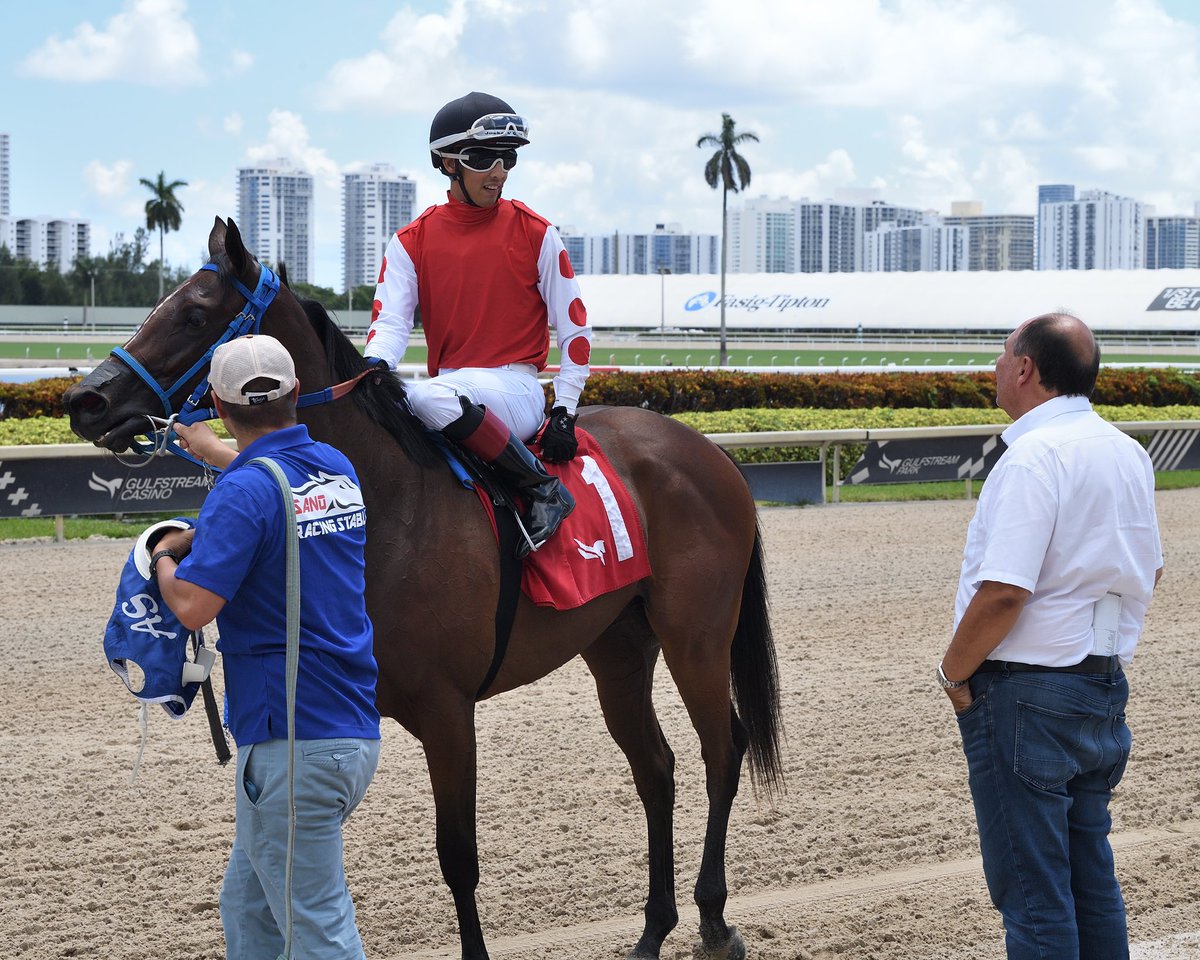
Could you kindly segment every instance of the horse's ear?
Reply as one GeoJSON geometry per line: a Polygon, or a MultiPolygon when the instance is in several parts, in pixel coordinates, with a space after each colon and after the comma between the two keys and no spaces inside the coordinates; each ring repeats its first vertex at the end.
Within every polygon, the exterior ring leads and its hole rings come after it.
{"type": "Polygon", "coordinates": [[[215,217],[213,226],[208,239],[208,248],[210,257],[214,257],[218,255],[225,246],[226,234],[226,226],[220,217],[215,217]]]}
{"type": "Polygon", "coordinates": [[[225,251],[237,275],[243,274],[250,265],[253,258],[246,249],[235,222],[230,218],[227,222],[227,226],[225,238],[225,251]]]}
{"type": "Polygon", "coordinates": [[[290,284],[285,263],[281,261],[277,267],[277,273],[281,283],[284,286],[290,288],[290,284]]]}

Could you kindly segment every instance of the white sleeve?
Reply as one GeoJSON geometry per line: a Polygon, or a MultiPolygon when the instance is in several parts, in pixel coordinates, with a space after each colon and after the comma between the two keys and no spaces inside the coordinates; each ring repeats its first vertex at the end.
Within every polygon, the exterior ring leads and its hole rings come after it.
{"type": "Polygon", "coordinates": [[[374,294],[375,307],[364,353],[368,359],[379,358],[386,360],[392,368],[403,359],[413,327],[418,299],[417,277],[414,264],[398,236],[394,235],[386,247],[381,275],[374,294]]]}
{"type": "Polygon", "coordinates": [[[574,414],[590,371],[591,330],[577,280],[561,239],[553,226],[547,226],[538,260],[539,290],[547,308],[549,323],[555,332],[560,355],[560,373],[554,377],[554,406],[564,406],[569,413],[574,414]]]}

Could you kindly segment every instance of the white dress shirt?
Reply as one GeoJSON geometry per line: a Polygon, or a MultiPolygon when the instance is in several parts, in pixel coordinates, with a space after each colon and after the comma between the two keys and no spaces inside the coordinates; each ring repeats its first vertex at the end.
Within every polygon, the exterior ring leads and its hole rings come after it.
{"type": "Polygon", "coordinates": [[[1095,414],[1084,397],[1055,397],[1026,413],[1002,434],[1008,447],[987,479],[968,530],[956,602],[955,628],[982,581],[995,581],[1022,587],[1032,594],[1010,632],[988,658],[1051,666],[1074,665],[1093,652],[1093,605],[1108,592],[1121,596],[1117,653],[1124,664],[1131,661],[1162,558],[1154,500],[1154,477],[1149,457],[1140,445],[1095,414]]]}

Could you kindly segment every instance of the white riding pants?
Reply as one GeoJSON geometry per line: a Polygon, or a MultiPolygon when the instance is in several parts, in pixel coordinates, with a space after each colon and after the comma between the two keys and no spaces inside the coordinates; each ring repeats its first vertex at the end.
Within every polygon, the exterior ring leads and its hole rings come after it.
{"type": "Polygon", "coordinates": [[[534,367],[527,364],[512,364],[499,368],[465,368],[440,371],[438,377],[406,383],[409,405],[413,413],[430,428],[440,430],[461,417],[463,413],[459,397],[464,396],[475,404],[484,406],[502,420],[519,440],[525,442],[532,438],[544,421],[545,396],[534,367]]]}

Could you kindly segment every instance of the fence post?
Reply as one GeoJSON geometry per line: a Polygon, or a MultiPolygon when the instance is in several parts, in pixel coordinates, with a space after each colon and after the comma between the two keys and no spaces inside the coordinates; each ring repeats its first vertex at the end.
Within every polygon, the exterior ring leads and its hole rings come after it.
{"type": "Polygon", "coordinates": [[[65,542],[64,517],[60,514],[55,514],[55,542],[60,544],[65,542]]]}
{"type": "Polygon", "coordinates": [[[840,470],[840,444],[834,444],[833,449],[833,480],[832,501],[835,503],[840,503],[840,487],[841,483],[840,470]]]}

